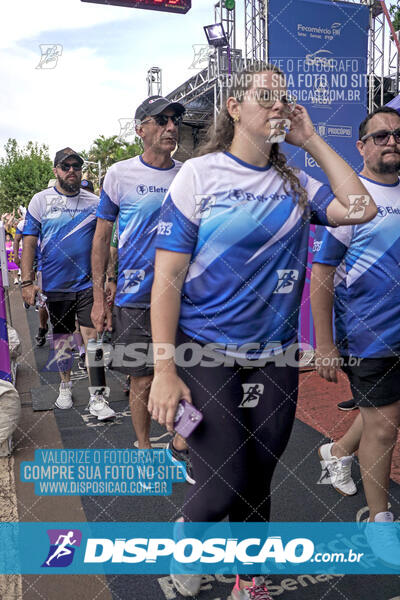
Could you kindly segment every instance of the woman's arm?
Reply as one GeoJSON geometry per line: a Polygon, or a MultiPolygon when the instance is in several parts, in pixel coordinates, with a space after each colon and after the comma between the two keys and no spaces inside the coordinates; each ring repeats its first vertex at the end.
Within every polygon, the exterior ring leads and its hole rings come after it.
{"type": "Polygon", "coordinates": [[[189,254],[158,249],[156,253],[154,280],[151,296],[151,322],[154,356],[154,377],[150,393],[148,409],[153,418],[157,420],[161,425],[165,425],[169,431],[173,430],[174,419],[178,403],[182,399],[191,402],[190,391],[177,374],[174,358],[175,341],[179,318],[181,299],[181,290],[185,279],[191,256],[189,254]]]}
{"type": "Polygon", "coordinates": [[[315,131],[311,120],[305,108],[301,106],[296,106],[291,121],[291,131],[286,137],[286,141],[291,144],[302,148],[312,156],[327,176],[335,197],[327,208],[327,214],[330,224],[335,226],[342,225],[350,225],[367,222],[373,219],[377,213],[377,208],[374,201],[355,172],[346,161],[339,156],[315,131]]]}

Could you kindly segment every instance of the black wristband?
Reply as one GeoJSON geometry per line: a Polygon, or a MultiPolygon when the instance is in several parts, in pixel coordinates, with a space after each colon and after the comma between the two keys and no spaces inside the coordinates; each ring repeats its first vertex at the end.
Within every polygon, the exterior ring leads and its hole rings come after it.
{"type": "Polygon", "coordinates": [[[107,282],[112,282],[117,283],[117,278],[115,277],[107,277],[107,282]]]}
{"type": "Polygon", "coordinates": [[[20,287],[27,287],[31,285],[33,285],[33,281],[31,280],[26,280],[21,282],[20,287]]]}

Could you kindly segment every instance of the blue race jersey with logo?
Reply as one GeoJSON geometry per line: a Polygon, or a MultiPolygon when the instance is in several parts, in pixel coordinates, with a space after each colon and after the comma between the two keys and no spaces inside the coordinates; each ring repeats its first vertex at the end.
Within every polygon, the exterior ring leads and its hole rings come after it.
{"type": "MultiPolygon", "coordinates": [[[[228,153],[214,153],[186,161],[172,184],[162,208],[156,248],[191,254],[191,262],[184,285],[179,325],[185,333],[202,342],[240,345],[251,342],[258,344],[261,352],[258,356],[269,355],[271,347],[285,347],[297,339],[298,315],[305,274],[310,219],[303,219],[303,212],[284,188],[282,179],[273,167],[260,168],[247,164],[228,153]]],[[[331,189],[300,171],[299,178],[308,193],[311,223],[328,224],[326,209],[334,197],[331,189]]]]}
{"type": "Polygon", "coordinates": [[[97,212],[97,217],[114,222],[118,215],[118,278],[115,304],[121,307],[148,307],[150,303],[150,294],[153,281],[155,252],[154,244],[157,231],[157,225],[162,201],[173,179],[181,167],[181,163],[174,161],[173,166],[167,169],[156,168],[144,162],[141,156],[139,156],[113,164],[107,171],[97,212]]]}
{"type": "Polygon", "coordinates": [[[335,341],[342,354],[365,358],[387,357],[397,355],[400,350],[400,183],[389,185],[376,183],[361,176],[361,180],[378,206],[378,215],[370,222],[349,227],[327,228],[319,228],[314,262],[330,265],[337,267],[334,280],[335,290],[335,341]]]}
{"type": "Polygon", "coordinates": [[[66,196],[62,194],[55,188],[50,188],[40,192],[34,196],[29,204],[24,226],[23,235],[33,235],[39,237],[43,290],[49,292],[75,292],[91,287],[91,247],[96,224],[96,210],[99,199],[94,194],[82,189],[74,196],[66,196]]]}

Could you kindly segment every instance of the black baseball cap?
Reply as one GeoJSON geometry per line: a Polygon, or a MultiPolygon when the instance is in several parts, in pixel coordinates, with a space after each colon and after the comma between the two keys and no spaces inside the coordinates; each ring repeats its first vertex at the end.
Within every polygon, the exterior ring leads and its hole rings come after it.
{"type": "Polygon", "coordinates": [[[185,107],[181,104],[177,102],[171,102],[167,99],[161,96],[149,96],[136,110],[135,115],[135,119],[140,121],[149,116],[154,116],[162,113],[165,109],[170,108],[176,112],[177,116],[182,115],[185,111],[185,107]]]}
{"type": "Polygon", "coordinates": [[[93,193],[94,193],[94,188],[93,184],[90,180],[84,179],[81,182],[81,188],[85,189],[93,193]]]}
{"type": "Polygon", "coordinates": [[[56,166],[61,163],[65,160],[71,157],[72,157],[76,158],[81,165],[83,165],[84,161],[80,155],[69,147],[67,147],[63,149],[58,151],[55,156],[54,161],[54,166],[56,166]]]}

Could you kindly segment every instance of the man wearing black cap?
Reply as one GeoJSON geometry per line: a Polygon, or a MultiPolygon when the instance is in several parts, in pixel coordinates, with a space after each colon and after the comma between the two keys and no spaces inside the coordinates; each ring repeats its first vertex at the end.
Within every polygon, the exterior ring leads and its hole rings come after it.
{"type": "Polygon", "coordinates": [[[93,183],[89,180],[85,179],[82,179],[81,184],[81,188],[86,190],[92,193],[94,193],[94,187],[93,183]]]}
{"type": "MultiPolygon", "coordinates": [[[[68,147],[57,152],[54,161],[55,187],[44,190],[34,195],[29,205],[23,232],[24,241],[21,265],[22,271],[22,281],[21,285],[24,301],[33,306],[38,288],[31,279],[31,270],[39,237],[42,272],[42,286],[47,300],[53,331],[55,358],[61,377],[59,394],[54,406],[61,409],[68,409],[73,407],[70,376],[71,362],[71,337],[75,329],[75,315],[79,323],[84,340],[97,337],[90,318],[90,314],[93,301],[90,258],[90,251],[95,228],[98,197],[86,190],[81,188],[82,166],[84,162],[77,152],[68,147]]],[[[110,418],[115,414],[101,393],[91,395],[88,410],[100,420],[110,418]]]]}
{"type": "MultiPolygon", "coordinates": [[[[133,426],[137,436],[139,448],[151,448],[149,436],[150,421],[147,409],[148,396],[154,370],[146,352],[151,343],[150,320],[150,292],[152,287],[155,252],[154,244],[161,204],[166,192],[182,164],[170,158],[177,144],[179,123],[185,109],[180,103],[173,103],[160,96],[150,96],[138,107],[135,114],[136,131],[143,141],[144,151],[142,155],[112,165],[107,171],[97,213],[98,220],[93,244],[92,263],[94,290],[94,303],[92,313],[92,320],[98,332],[103,330],[106,313],[106,304],[104,296],[104,277],[109,255],[110,241],[113,223],[118,215],[118,277],[113,318],[113,338],[116,345],[124,346],[125,354],[118,362],[114,359],[112,367],[130,376],[130,403],[133,426]],[[136,360],[128,360],[132,353],[134,344],[141,344],[142,356],[136,360]],[[132,345],[129,355],[127,345],[132,345]]],[[[106,326],[111,329],[110,317],[106,326]]]]}

